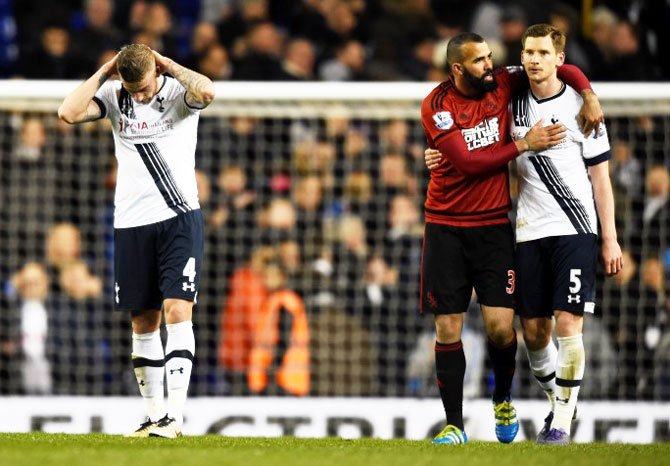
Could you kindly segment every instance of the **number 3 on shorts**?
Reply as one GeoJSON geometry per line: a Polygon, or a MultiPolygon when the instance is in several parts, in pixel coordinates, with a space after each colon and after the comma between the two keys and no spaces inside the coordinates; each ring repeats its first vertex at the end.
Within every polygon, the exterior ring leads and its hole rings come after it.
{"type": "Polygon", "coordinates": [[[195,261],[195,257],[190,257],[187,262],[183,270],[183,276],[188,277],[189,282],[193,283],[196,275],[195,261]]]}

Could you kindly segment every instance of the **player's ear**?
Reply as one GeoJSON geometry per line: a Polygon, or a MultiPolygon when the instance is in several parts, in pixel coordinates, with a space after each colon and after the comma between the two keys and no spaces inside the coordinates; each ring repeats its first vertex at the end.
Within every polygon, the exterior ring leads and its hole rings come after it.
{"type": "Polygon", "coordinates": [[[451,71],[454,76],[463,74],[463,68],[462,64],[458,63],[453,63],[451,66],[451,71]]]}
{"type": "Polygon", "coordinates": [[[559,52],[557,55],[558,61],[557,65],[560,66],[564,64],[565,60],[565,52],[559,52]]]}

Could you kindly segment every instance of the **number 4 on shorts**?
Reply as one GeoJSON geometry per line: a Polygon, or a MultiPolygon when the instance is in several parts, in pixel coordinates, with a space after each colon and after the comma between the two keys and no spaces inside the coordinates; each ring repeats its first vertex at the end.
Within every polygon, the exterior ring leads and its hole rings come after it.
{"type": "Polygon", "coordinates": [[[194,282],[195,276],[196,276],[195,259],[194,257],[190,257],[187,262],[183,270],[183,276],[189,277],[188,278],[189,282],[194,282]]]}

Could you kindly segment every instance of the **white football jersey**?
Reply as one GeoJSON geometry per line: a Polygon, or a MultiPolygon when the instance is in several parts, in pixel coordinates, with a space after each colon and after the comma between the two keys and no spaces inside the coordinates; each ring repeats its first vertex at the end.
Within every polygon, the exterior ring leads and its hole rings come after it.
{"type": "Polygon", "coordinates": [[[577,116],[583,101],[580,95],[572,88],[563,84],[561,91],[551,98],[538,99],[528,90],[513,98],[510,103],[510,132],[514,140],[523,138],[534,124],[543,118],[545,126],[561,122],[567,129],[566,137],[557,145],[539,153],[528,151],[516,158],[519,181],[519,197],[516,216],[516,242],[535,240],[546,237],[590,233],[597,234],[597,219],[592,186],[586,168],[610,159],[610,149],[605,126],[601,123],[598,135],[593,133],[586,139],[578,127],[577,116]]]}
{"type": "Polygon", "coordinates": [[[97,92],[94,100],[101,108],[104,117],[109,118],[112,124],[118,168],[116,185],[114,227],[119,228],[136,227],[162,221],[182,213],[199,208],[195,171],[195,152],[200,109],[189,106],[185,101],[186,90],[176,79],[165,76],[159,77],[159,90],[150,102],[145,104],[136,102],[118,80],[106,82],[97,92]]]}

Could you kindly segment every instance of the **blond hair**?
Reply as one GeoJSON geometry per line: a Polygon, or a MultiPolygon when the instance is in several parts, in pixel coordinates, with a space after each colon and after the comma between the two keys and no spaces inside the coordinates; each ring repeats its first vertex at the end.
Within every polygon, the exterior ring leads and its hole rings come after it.
{"type": "Polygon", "coordinates": [[[151,48],[144,44],[131,44],[122,47],[117,60],[117,69],[122,79],[127,82],[133,83],[140,82],[149,71],[155,68],[155,58],[151,48]]]}

